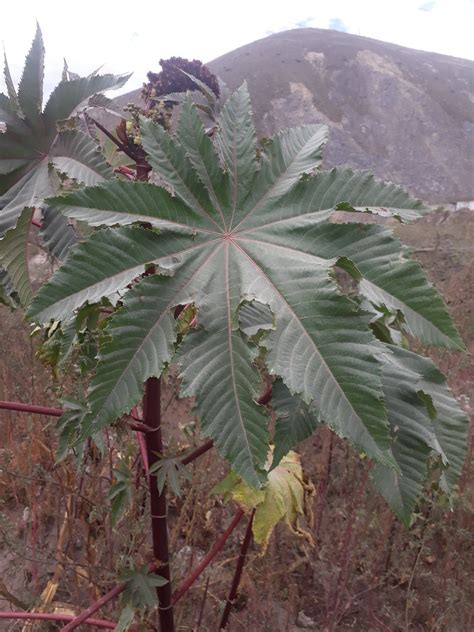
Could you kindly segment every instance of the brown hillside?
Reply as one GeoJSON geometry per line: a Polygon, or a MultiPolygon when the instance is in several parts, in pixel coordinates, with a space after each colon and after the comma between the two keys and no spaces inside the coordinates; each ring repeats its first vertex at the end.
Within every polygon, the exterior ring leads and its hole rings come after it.
{"type": "MultiPolygon", "coordinates": [[[[474,155],[474,63],[466,60],[406,48],[341,32],[316,29],[297,29],[272,35],[233,51],[207,64],[233,89],[244,80],[248,81],[260,133],[268,135],[282,127],[311,122],[324,122],[331,127],[331,141],[325,152],[327,166],[344,164],[367,169],[381,177],[404,185],[414,194],[431,203],[442,203],[474,199],[473,159],[474,155]]],[[[120,104],[139,100],[139,90],[119,98],[120,104]]]]}

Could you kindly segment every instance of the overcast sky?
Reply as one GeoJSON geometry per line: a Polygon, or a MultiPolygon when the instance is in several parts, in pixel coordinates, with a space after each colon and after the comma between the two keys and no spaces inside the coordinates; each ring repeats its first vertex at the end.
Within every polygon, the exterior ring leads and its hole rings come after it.
{"type": "MultiPolygon", "coordinates": [[[[474,59],[474,0],[241,0],[226,1],[204,0],[146,0],[134,1],[82,0],[75,2],[60,0],[3,0],[0,4],[0,38],[7,53],[11,71],[16,81],[20,78],[24,58],[34,35],[36,19],[41,26],[46,48],[45,93],[49,92],[59,80],[64,56],[71,70],[85,76],[102,63],[105,71],[119,73],[133,71],[133,75],[123,92],[141,86],[148,70],[159,70],[158,60],[175,55],[209,61],[236,48],[279,31],[303,27],[330,28],[424,50],[470,59],[474,59]]],[[[4,91],[3,76],[0,87],[4,91]]]]}

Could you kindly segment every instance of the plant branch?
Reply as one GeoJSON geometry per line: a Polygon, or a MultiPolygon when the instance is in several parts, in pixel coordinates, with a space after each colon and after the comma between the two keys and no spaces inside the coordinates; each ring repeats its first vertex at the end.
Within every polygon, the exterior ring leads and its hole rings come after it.
{"type": "Polygon", "coordinates": [[[218,539],[207,554],[191,573],[187,577],[173,594],[172,599],[172,605],[174,605],[178,602],[191,586],[207,567],[223,546],[240,521],[244,514],[243,510],[239,508],[227,528],[218,539]]]}
{"type": "Polygon", "coordinates": [[[127,420],[127,424],[131,429],[141,433],[154,432],[154,429],[148,426],[142,422],[141,421],[131,420],[127,420]]]}
{"type": "Polygon", "coordinates": [[[0,409],[9,410],[20,412],[25,412],[35,414],[40,414],[52,416],[59,417],[65,412],[60,409],[21,403],[20,402],[4,401],[0,401],[0,409]]]}
{"type": "Polygon", "coordinates": [[[226,628],[234,601],[237,595],[238,586],[239,586],[247,553],[252,537],[252,528],[255,511],[254,508],[250,516],[241,548],[232,583],[220,623],[219,630],[222,630],[226,628]]]}
{"type": "MultiPolygon", "coordinates": [[[[61,622],[74,620],[75,616],[67,614],[45,613],[23,612],[0,612],[0,620],[34,620],[57,621],[61,622]]],[[[114,630],[117,624],[111,621],[99,619],[88,619],[83,621],[89,625],[114,630]]],[[[132,632],[132,628],[129,628],[130,632],[132,632]]]]}
{"type": "Polygon", "coordinates": [[[106,594],[81,613],[60,630],[63,632],[70,632],[83,623],[89,622],[88,619],[110,601],[116,597],[126,589],[126,583],[122,583],[117,585],[106,593],[106,594]]]}
{"type": "Polygon", "coordinates": [[[181,459],[182,465],[186,465],[190,463],[206,452],[213,447],[213,440],[209,440],[197,448],[181,459]]]}

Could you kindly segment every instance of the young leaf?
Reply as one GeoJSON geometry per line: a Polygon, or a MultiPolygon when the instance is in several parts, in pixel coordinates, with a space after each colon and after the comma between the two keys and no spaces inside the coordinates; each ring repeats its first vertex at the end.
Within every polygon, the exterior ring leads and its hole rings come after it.
{"type": "Polygon", "coordinates": [[[149,474],[154,474],[156,478],[158,490],[160,494],[164,491],[165,484],[177,497],[181,497],[181,487],[180,478],[184,478],[189,480],[191,476],[188,469],[182,464],[180,458],[160,458],[149,470],[149,474]]]}
{"type": "Polygon", "coordinates": [[[125,593],[135,608],[140,608],[156,605],[157,597],[155,588],[165,585],[169,581],[158,575],[149,572],[148,568],[145,566],[137,569],[133,569],[123,572],[121,578],[128,584],[125,593]]]}

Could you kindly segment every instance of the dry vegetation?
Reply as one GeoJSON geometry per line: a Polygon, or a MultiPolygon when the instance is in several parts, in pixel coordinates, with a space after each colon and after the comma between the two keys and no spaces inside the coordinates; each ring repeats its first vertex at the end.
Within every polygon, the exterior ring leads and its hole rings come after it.
{"type": "MultiPolygon", "coordinates": [[[[463,632],[473,628],[474,488],[470,466],[472,459],[472,432],[469,457],[454,511],[443,505],[435,490],[428,490],[409,531],[402,527],[369,485],[370,465],[353,454],[346,444],[323,428],[302,446],[303,465],[316,490],[307,500],[311,507],[313,547],[306,538],[296,538],[280,524],[264,557],[253,547],[231,619],[230,631],[253,630],[257,632],[305,629],[322,630],[463,632]]],[[[148,514],[144,476],[137,464],[134,502],[125,520],[112,529],[107,494],[119,459],[137,463],[135,442],[130,430],[109,434],[106,459],[90,447],[77,463],[72,458],[55,466],[56,437],[53,419],[0,411],[0,603],[2,609],[32,607],[75,612],[68,604],[84,606],[104,593],[130,557],[138,564],[149,561],[148,514]]],[[[403,240],[413,245],[430,276],[443,293],[470,350],[474,352],[474,271],[473,267],[474,219],[469,213],[437,214],[400,231],[403,240]]],[[[171,548],[176,552],[173,570],[178,582],[207,550],[217,534],[225,528],[233,511],[207,492],[226,470],[208,453],[192,464],[192,480],[184,481],[182,498],[171,497],[171,548]]],[[[54,379],[35,357],[34,343],[19,316],[2,307],[0,335],[0,398],[57,406],[57,394],[72,381],[70,374],[54,379]]],[[[244,529],[243,523],[177,612],[178,630],[214,631],[233,571],[233,564],[244,529]]],[[[170,402],[177,385],[169,374],[163,398],[169,453],[201,442],[187,402],[170,402]]],[[[449,377],[452,388],[466,411],[474,399],[474,367],[469,356],[436,354],[435,359],[449,377]]],[[[55,630],[55,624],[28,625],[5,622],[1,630],[55,630]]],[[[117,617],[119,603],[101,612],[101,616],[117,617]]]]}

